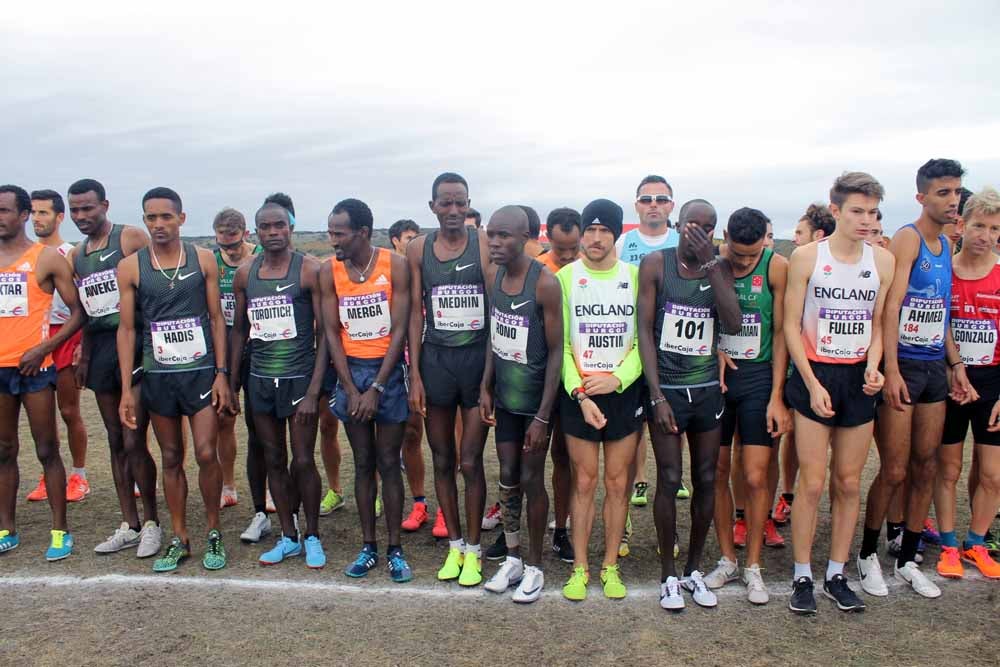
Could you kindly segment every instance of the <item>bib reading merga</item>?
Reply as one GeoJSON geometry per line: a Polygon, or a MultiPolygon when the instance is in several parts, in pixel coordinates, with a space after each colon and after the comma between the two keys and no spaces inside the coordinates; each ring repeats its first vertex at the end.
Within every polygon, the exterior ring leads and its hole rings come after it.
{"type": "Polygon", "coordinates": [[[389,336],[391,323],[388,295],[383,291],[362,295],[346,295],[339,298],[339,313],[342,326],[351,340],[369,340],[389,336]]]}
{"type": "Polygon", "coordinates": [[[434,327],[439,330],[452,331],[478,331],[484,327],[485,309],[484,289],[482,284],[459,284],[455,285],[440,285],[432,288],[431,295],[431,302],[434,313],[434,327]]]}
{"type": "Polygon", "coordinates": [[[150,328],[154,358],[158,363],[168,366],[176,366],[194,363],[204,358],[207,352],[207,348],[200,317],[194,317],[168,321],[152,322],[150,328]]]}
{"type": "Polygon", "coordinates": [[[864,309],[836,309],[821,307],[819,311],[816,346],[818,354],[831,358],[863,360],[866,355],[871,339],[872,312],[864,309]]]}
{"type": "Polygon", "coordinates": [[[297,330],[292,299],[285,295],[270,295],[272,296],[257,297],[250,299],[248,306],[248,315],[250,322],[250,338],[264,341],[287,340],[296,338],[297,330]]]}
{"type": "Polygon", "coordinates": [[[491,340],[492,350],[499,358],[521,364],[527,364],[527,348],[530,322],[528,317],[506,313],[493,308],[491,319],[493,325],[491,333],[491,340]]]}
{"type": "Polygon", "coordinates": [[[28,273],[19,271],[0,272],[0,317],[20,317],[28,315],[29,311],[28,286],[28,273]]]}

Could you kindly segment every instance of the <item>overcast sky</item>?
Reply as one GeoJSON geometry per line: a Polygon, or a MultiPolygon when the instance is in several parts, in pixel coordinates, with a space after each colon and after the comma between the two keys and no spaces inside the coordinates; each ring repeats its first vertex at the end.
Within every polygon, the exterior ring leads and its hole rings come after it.
{"type": "MultiPolygon", "coordinates": [[[[252,215],[267,194],[279,189],[293,195],[301,230],[325,230],[326,214],[339,199],[358,196],[373,208],[377,227],[406,216],[425,226],[436,224],[427,207],[431,182],[441,171],[457,171],[469,179],[472,204],[486,215],[508,202],[534,205],[544,217],[555,206],[580,207],[601,196],[620,202],[630,220],[636,184],[649,172],[669,179],[679,203],[700,196],[714,203],[723,219],[741,205],[757,206],[774,220],[779,237],[786,237],[810,201],[825,199],[833,179],[845,170],[868,170],[886,185],[885,222],[889,231],[916,218],[914,171],[930,157],[958,158],[967,169],[966,186],[1000,185],[1000,2],[857,2],[741,3],[631,3],[536,2],[474,3],[328,3],[285,2],[34,3],[8,8],[2,25],[3,182],[62,191],[76,178],[93,177],[107,185],[113,221],[140,224],[140,197],[150,186],[170,185],[184,197],[188,234],[209,234],[212,216],[227,204],[252,215]]],[[[79,238],[67,219],[67,237],[79,238]]]]}

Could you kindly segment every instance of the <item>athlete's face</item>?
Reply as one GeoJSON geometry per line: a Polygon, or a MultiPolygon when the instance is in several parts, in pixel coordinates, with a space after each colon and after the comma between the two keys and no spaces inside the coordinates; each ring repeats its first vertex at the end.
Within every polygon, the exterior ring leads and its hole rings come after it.
{"type": "Polygon", "coordinates": [[[958,208],[961,195],[962,183],[960,178],[950,177],[944,177],[930,180],[927,193],[918,193],[915,198],[922,206],[925,212],[930,219],[938,224],[943,225],[956,222],[958,217],[958,208]]]}
{"type": "Polygon", "coordinates": [[[395,252],[399,254],[405,254],[406,248],[411,240],[419,234],[412,230],[406,230],[401,233],[400,238],[393,238],[391,239],[395,252]]]}
{"type": "Polygon", "coordinates": [[[851,193],[846,199],[841,206],[831,203],[830,210],[836,222],[836,228],[838,233],[853,241],[860,241],[869,240],[871,236],[871,230],[878,225],[877,217],[879,209],[880,199],[859,193],[851,193]]]}
{"type": "Polygon", "coordinates": [[[340,261],[352,260],[355,264],[359,262],[366,262],[371,256],[359,257],[359,250],[363,249],[366,236],[362,230],[356,230],[352,228],[349,215],[345,212],[332,214],[328,219],[328,233],[335,257],[340,261]]]}
{"type": "Polygon", "coordinates": [[[869,232],[869,242],[873,245],[883,245],[883,230],[880,222],[876,222],[869,232]]]}
{"type": "Polygon", "coordinates": [[[17,200],[14,193],[6,192],[0,193],[0,239],[6,240],[14,238],[23,232],[23,228],[27,221],[29,213],[28,211],[18,211],[17,200]]]}
{"type": "Polygon", "coordinates": [[[793,236],[793,242],[796,247],[803,246],[811,242],[812,231],[807,219],[802,219],[796,225],[793,236]]]}
{"type": "Polygon", "coordinates": [[[215,236],[216,244],[223,249],[236,249],[245,242],[249,231],[236,229],[237,230],[215,230],[215,236]]]}
{"type": "Polygon", "coordinates": [[[442,229],[456,231],[463,229],[465,225],[466,215],[470,202],[466,187],[460,183],[440,183],[437,188],[435,199],[429,203],[431,210],[437,218],[442,229]]]}
{"type": "Polygon", "coordinates": [[[674,207],[672,193],[669,187],[662,183],[647,183],[640,188],[636,199],[635,208],[641,224],[654,227],[665,225],[674,207]],[[669,197],[670,201],[663,201],[663,197],[669,197]],[[656,201],[659,196],[660,202],[656,201]],[[645,201],[649,198],[648,203],[645,201]]]}
{"type": "Polygon", "coordinates": [[[595,223],[588,226],[583,233],[581,240],[582,249],[586,257],[593,262],[600,262],[607,258],[610,253],[614,252],[615,237],[611,230],[607,227],[603,225],[595,223]]]}
{"type": "Polygon", "coordinates": [[[477,221],[475,216],[467,216],[464,220],[465,227],[469,227],[478,228],[477,221]]]}
{"type": "Polygon", "coordinates": [[[109,204],[107,200],[100,200],[95,192],[90,191],[80,194],[68,194],[68,206],[72,220],[82,234],[87,235],[95,234],[106,223],[109,204]]]}
{"type": "Polygon", "coordinates": [[[968,252],[977,257],[993,252],[1000,240],[1000,214],[986,216],[976,213],[961,225],[962,229],[962,252],[968,252]]]}
{"type": "Polygon", "coordinates": [[[768,222],[766,226],[766,232],[764,242],[764,247],[772,249],[774,248],[774,239],[773,228],[772,223],[768,222]]]}
{"type": "Polygon", "coordinates": [[[180,238],[180,228],[186,219],[186,215],[182,212],[178,212],[175,208],[175,202],[168,199],[151,199],[143,204],[143,220],[154,243],[163,244],[180,238]]]}
{"type": "Polygon", "coordinates": [[[32,200],[32,209],[31,214],[32,222],[35,234],[38,238],[47,238],[57,231],[58,227],[64,218],[64,213],[56,213],[53,206],[53,202],[49,200],[32,200]]]}
{"type": "Polygon", "coordinates": [[[524,248],[528,238],[527,221],[523,217],[519,219],[512,216],[494,215],[488,223],[486,233],[488,241],[488,250],[491,262],[496,265],[505,266],[524,253],[524,248]]]}
{"type": "Polygon", "coordinates": [[[953,249],[958,242],[962,237],[962,225],[963,223],[960,215],[955,223],[947,223],[942,228],[942,232],[951,242],[953,249]]]}
{"type": "Polygon", "coordinates": [[[762,238],[756,242],[751,244],[734,243],[731,239],[727,239],[728,255],[728,259],[733,269],[734,274],[739,277],[743,277],[751,272],[757,264],[763,252],[765,245],[765,239],[762,238]]]}
{"type": "Polygon", "coordinates": [[[678,232],[680,236],[678,244],[678,255],[689,262],[698,260],[690,246],[689,236],[684,231],[688,225],[700,227],[709,239],[713,239],[717,220],[712,210],[702,205],[693,207],[688,211],[685,219],[678,222],[678,232]]]}
{"type": "Polygon", "coordinates": [[[549,235],[550,247],[549,253],[554,257],[556,263],[559,267],[563,267],[576,260],[580,253],[581,235],[579,228],[575,224],[569,232],[564,231],[556,224],[549,235]]]}
{"type": "Polygon", "coordinates": [[[273,252],[281,252],[290,246],[291,228],[286,210],[277,206],[270,206],[258,212],[255,223],[259,243],[265,250],[273,252]]]}

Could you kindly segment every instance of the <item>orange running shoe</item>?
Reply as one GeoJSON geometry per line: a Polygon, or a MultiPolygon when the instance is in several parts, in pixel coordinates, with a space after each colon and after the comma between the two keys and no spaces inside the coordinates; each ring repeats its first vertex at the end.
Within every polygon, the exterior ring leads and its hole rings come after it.
{"type": "Polygon", "coordinates": [[[404,519],[401,524],[401,528],[406,531],[411,532],[419,530],[428,520],[428,515],[426,502],[414,502],[413,508],[409,516],[404,519]]]}
{"type": "Polygon", "coordinates": [[[792,505],[787,502],[783,496],[779,496],[778,502],[772,515],[775,523],[779,525],[784,525],[790,520],[792,505]]]}
{"type": "Polygon", "coordinates": [[[961,579],[964,577],[964,569],[962,565],[958,549],[956,547],[942,546],[937,567],[937,571],[939,575],[946,578],[961,579]]]}
{"type": "Polygon", "coordinates": [[[975,565],[983,576],[990,579],[1000,579],[1000,565],[991,558],[985,546],[980,544],[964,550],[962,553],[962,559],[975,565]]]}
{"type": "Polygon", "coordinates": [[[67,502],[79,502],[83,500],[89,495],[90,491],[89,482],[84,478],[78,474],[71,474],[67,482],[66,495],[67,502]]]}
{"type": "Polygon", "coordinates": [[[778,531],[777,527],[773,519],[768,519],[765,524],[764,529],[765,536],[764,541],[765,545],[769,547],[779,548],[785,546],[785,539],[778,531]]]}
{"type": "Polygon", "coordinates": [[[440,506],[437,511],[435,522],[432,529],[432,535],[436,538],[448,538],[449,535],[444,516],[440,506]]]}
{"type": "Polygon", "coordinates": [[[47,500],[47,491],[45,485],[44,473],[39,479],[38,486],[28,494],[26,499],[32,502],[43,501],[47,500]]]}
{"type": "Polygon", "coordinates": [[[747,527],[745,519],[740,518],[735,520],[733,527],[733,537],[734,543],[737,548],[741,548],[745,547],[746,543],[747,527]]]}

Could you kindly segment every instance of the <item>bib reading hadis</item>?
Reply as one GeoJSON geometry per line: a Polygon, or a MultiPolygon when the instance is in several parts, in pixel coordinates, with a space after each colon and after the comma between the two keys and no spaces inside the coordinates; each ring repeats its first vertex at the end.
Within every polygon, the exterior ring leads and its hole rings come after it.
{"type": "Polygon", "coordinates": [[[206,343],[200,317],[194,317],[168,321],[152,322],[150,327],[154,357],[157,362],[166,365],[179,365],[191,363],[204,357],[207,352],[206,343]]]}

